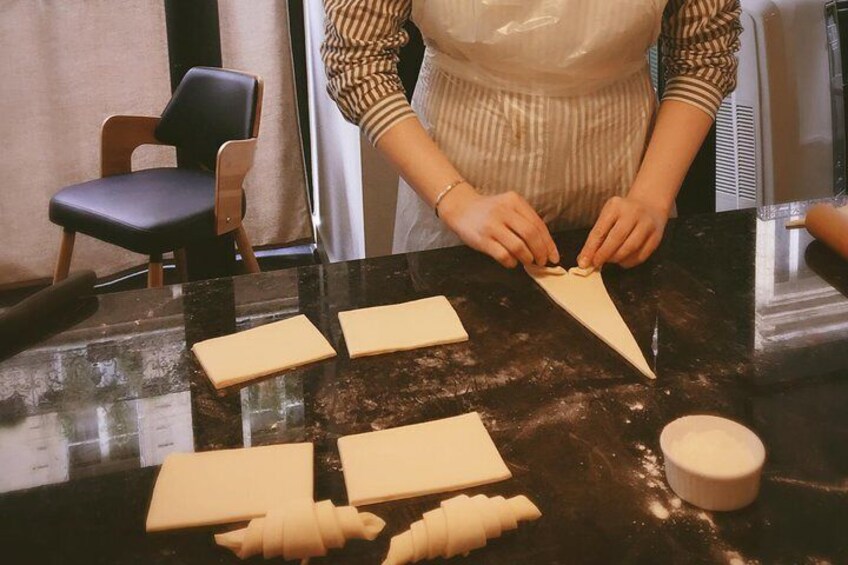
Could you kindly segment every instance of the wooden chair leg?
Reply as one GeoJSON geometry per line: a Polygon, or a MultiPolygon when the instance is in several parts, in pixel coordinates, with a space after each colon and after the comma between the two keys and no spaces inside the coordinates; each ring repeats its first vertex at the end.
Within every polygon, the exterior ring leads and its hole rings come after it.
{"type": "Polygon", "coordinates": [[[261,272],[258,262],[256,258],[251,244],[243,226],[240,226],[237,230],[235,234],[237,248],[241,255],[246,268],[249,273],[257,273],[261,272]]]}
{"type": "Polygon", "coordinates": [[[155,255],[150,255],[148,273],[148,288],[162,287],[164,277],[162,261],[162,254],[153,254],[155,255]]]}
{"type": "Polygon", "coordinates": [[[188,272],[186,252],[185,249],[178,249],[174,251],[175,266],[181,282],[188,282],[188,272]]]}
{"type": "Polygon", "coordinates": [[[60,246],[59,255],[54,272],[53,282],[56,283],[61,281],[68,277],[75,239],[75,232],[64,228],[60,246]]]}

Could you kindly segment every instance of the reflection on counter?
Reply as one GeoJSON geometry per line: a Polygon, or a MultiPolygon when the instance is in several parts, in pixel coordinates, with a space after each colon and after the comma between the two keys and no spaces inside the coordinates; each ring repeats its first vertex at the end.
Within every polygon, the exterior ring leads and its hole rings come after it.
{"type": "Polygon", "coordinates": [[[766,221],[758,220],[757,225],[756,241],[755,328],[755,350],[767,352],[778,349],[795,348],[815,343],[839,342],[848,338],[848,298],[813,270],[805,260],[805,250],[815,239],[804,229],[787,230],[782,221],[766,221]]]}
{"type": "Polygon", "coordinates": [[[181,392],[162,396],[123,401],[68,411],[44,413],[27,417],[14,425],[0,427],[0,458],[3,462],[3,472],[0,476],[0,492],[7,492],[129,469],[161,464],[169,453],[193,451],[193,435],[189,392],[181,392]]]}
{"type": "Polygon", "coordinates": [[[260,382],[241,390],[241,401],[243,424],[244,447],[303,441],[304,429],[304,395],[302,373],[294,374],[260,382]]]}

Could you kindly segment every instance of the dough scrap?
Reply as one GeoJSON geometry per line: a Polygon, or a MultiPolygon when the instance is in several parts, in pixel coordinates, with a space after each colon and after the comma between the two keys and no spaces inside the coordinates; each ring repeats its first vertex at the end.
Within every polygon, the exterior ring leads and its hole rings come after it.
{"type": "Polygon", "coordinates": [[[238,522],[265,515],[269,509],[281,505],[291,498],[312,498],[313,486],[313,444],[299,443],[193,453],[174,453],[165,459],[155,484],[146,523],[146,530],[150,532],[238,522]]]}
{"type": "Polygon", "coordinates": [[[349,353],[352,358],[468,341],[468,336],[456,312],[444,295],[393,305],[373,307],[342,312],[338,315],[349,353]]]}
{"type": "Polygon", "coordinates": [[[329,550],[342,548],[348,539],[374,540],[384,528],[385,522],[376,515],[365,512],[361,513],[353,506],[336,507],[329,499],[316,503],[310,497],[293,499],[278,507],[272,508],[265,517],[253,519],[246,528],[215,535],[216,543],[231,550],[240,560],[256,555],[263,555],[265,559],[281,556],[286,560],[325,556],[329,550]]]}
{"type": "Polygon", "coordinates": [[[562,308],[624,358],[644,375],[652,380],[657,378],[648,364],[635,339],[611,299],[603,283],[600,271],[594,271],[584,276],[576,276],[560,268],[560,272],[551,273],[536,267],[526,266],[525,270],[546,293],[562,308]]]}
{"type": "Polygon", "coordinates": [[[338,440],[338,444],[349,503],[358,506],[468,488],[508,479],[512,476],[478,414],[474,412],[455,417],[402,427],[342,437],[338,440]]]}
{"type": "Polygon", "coordinates": [[[595,268],[590,266],[590,267],[583,268],[579,267],[573,267],[568,270],[568,274],[577,275],[583,277],[588,276],[595,272],[595,268]]]}
{"type": "Polygon", "coordinates": [[[401,565],[439,557],[447,559],[459,555],[467,555],[470,551],[484,547],[489,539],[500,537],[503,532],[517,528],[520,522],[531,521],[541,518],[541,512],[527,497],[522,495],[507,499],[501,496],[490,498],[480,494],[471,498],[463,494],[442,502],[439,508],[425,513],[421,520],[414,522],[408,530],[392,538],[387,556],[382,565],[401,565]]]}
{"type": "Polygon", "coordinates": [[[330,344],[306,316],[298,315],[291,318],[267,324],[226,336],[211,339],[196,343],[192,350],[213,385],[218,389],[333,357],[337,354],[330,344]]]}

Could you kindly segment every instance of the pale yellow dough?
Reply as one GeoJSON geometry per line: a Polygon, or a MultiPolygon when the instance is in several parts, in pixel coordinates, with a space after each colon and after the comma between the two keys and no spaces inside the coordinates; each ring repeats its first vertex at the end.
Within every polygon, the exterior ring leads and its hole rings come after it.
{"type": "Polygon", "coordinates": [[[504,531],[516,529],[520,522],[537,520],[541,515],[539,509],[524,495],[508,499],[498,496],[491,498],[481,495],[471,497],[460,495],[440,503],[440,507],[425,513],[422,519],[413,523],[410,529],[392,538],[387,556],[382,565],[401,565],[439,557],[447,559],[459,555],[467,555],[470,551],[484,547],[489,539],[499,538],[504,531]]]}
{"type": "Polygon", "coordinates": [[[330,344],[305,315],[297,316],[233,334],[196,343],[192,349],[212,384],[218,389],[329,358],[337,354],[330,344]]]}
{"type": "Polygon", "coordinates": [[[290,499],[307,498],[311,500],[313,493],[313,447],[311,443],[300,443],[194,453],[175,453],[166,458],[156,481],[145,527],[148,532],[239,522],[265,515],[272,508],[283,505],[290,499]]]}
{"type": "Polygon", "coordinates": [[[547,294],[561,307],[630,363],[648,378],[655,379],[656,376],[648,364],[634,337],[612,301],[603,283],[600,271],[594,271],[584,275],[567,272],[561,268],[539,268],[527,265],[526,271],[547,294]]]}
{"type": "Polygon", "coordinates": [[[430,298],[394,305],[374,307],[343,312],[339,312],[339,320],[351,358],[415,349],[425,347],[463,342],[468,340],[468,336],[457,314],[445,296],[436,296],[430,298]]]}
{"type": "Polygon", "coordinates": [[[314,504],[311,498],[291,499],[282,506],[271,509],[265,517],[252,520],[247,527],[215,536],[216,543],[230,549],[242,560],[255,555],[262,555],[266,559],[282,557],[286,560],[325,556],[330,549],[342,548],[348,539],[362,539],[371,541],[376,538],[385,526],[385,522],[376,515],[366,512],[360,513],[352,506],[336,507],[329,499],[314,504]]]}
{"type": "Polygon", "coordinates": [[[434,493],[447,492],[508,479],[512,476],[478,414],[474,412],[460,416],[380,431],[342,437],[338,443],[349,502],[356,506],[414,497],[434,493]]]}

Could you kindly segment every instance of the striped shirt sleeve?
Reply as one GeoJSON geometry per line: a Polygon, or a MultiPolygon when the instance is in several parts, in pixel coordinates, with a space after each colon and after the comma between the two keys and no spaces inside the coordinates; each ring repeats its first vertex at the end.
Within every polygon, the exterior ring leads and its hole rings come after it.
{"type": "Polygon", "coordinates": [[[677,100],[694,105],[714,118],[724,98],[735,88],[738,62],[734,53],[739,49],[739,37],[741,32],[740,17],[741,10],[739,0],[669,0],[664,13],[661,37],[661,44],[666,83],[662,100],[677,100]]]}
{"type": "Polygon", "coordinates": [[[397,69],[400,49],[409,39],[403,27],[410,15],[412,0],[324,0],[325,14],[325,39],[320,49],[328,80],[328,93],[337,104],[346,119],[360,126],[372,144],[376,144],[383,134],[399,122],[415,115],[407,100],[397,69]]]}

